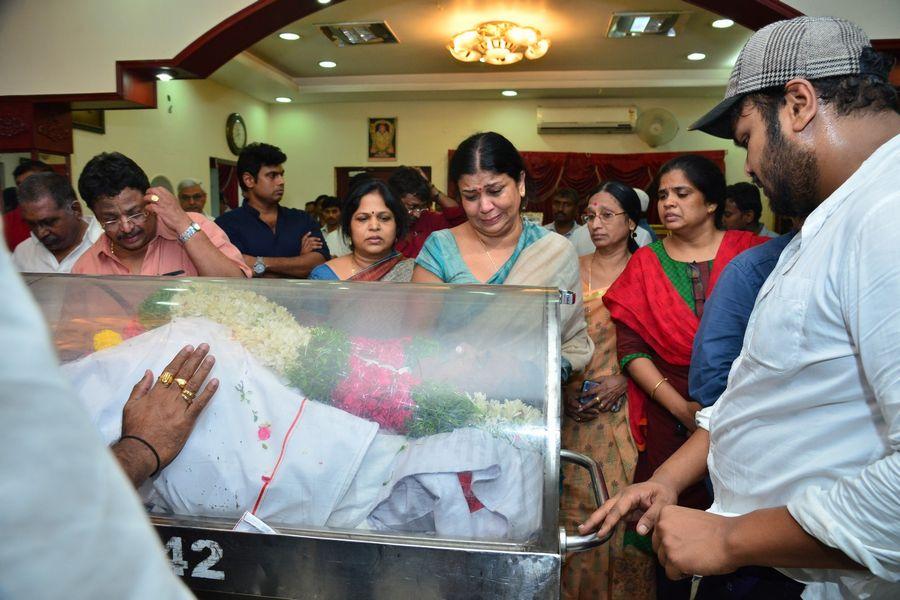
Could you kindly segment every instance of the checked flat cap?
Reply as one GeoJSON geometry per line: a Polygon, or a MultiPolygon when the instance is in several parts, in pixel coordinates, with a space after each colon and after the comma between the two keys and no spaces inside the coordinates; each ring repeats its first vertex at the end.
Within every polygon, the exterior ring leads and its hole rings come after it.
{"type": "Polygon", "coordinates": [[[724,100],[690,127],[691,131],[697,129],[718,137],[732,138],[730,115],[731,108],[747,94],[768,88],[783,85],[795,78],[812,80],[835,76],[860,74],[860,57],[864,48],[870,45],[869,39],[860,27],[849,21],[831,17],[800,17],[767,25],[755,33],[741,51],[731,74],[724,100]]]}

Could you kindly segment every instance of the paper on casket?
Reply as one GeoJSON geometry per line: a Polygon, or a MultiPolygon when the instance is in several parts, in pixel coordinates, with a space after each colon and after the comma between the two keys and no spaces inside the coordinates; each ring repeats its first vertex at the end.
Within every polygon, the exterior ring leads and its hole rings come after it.
{"type": "MultiPolygon", "coordinates": [[[[282,442],[303,401],[299,393],[285,385],[232,338],[228,329],[204,318],[183,318],[62,367],[67,376],[108,444],[120,436],[122,408],[133,387],[147,368],[158,376],[178,350],[186,344],[208,343],[217,362],[210,376],[220,379],[220,388],[197,421],[196,427],[178,457],[149,484],[141,489],[143,499],[160,509],[179,514],[238,518],[253,507],[263,482],[262,477],[270,475],[280,453],[282,442]]],[[[378,425],[315,401],[307,401],[286,447],[284,457],[256,515],[271,524],[302,526],[324,526],[336,504],[347,490],[377,431],[378,425]]]]}
{"type": "Polygon", "coordinates": [[[398,455],[391,478],[369,518],[369,524],[375,529],[387,531],[434,533],[440,536],[515,541],[525,541],[539,529],[542,515],[543,471],[540,453],[523,448],[518,449],[508,442],[480,429],[462,428],[451,432],[412,440],[398,455]],[[472,491],[485,508],[471,514],[456,473],[472,471],[472,491]]]}

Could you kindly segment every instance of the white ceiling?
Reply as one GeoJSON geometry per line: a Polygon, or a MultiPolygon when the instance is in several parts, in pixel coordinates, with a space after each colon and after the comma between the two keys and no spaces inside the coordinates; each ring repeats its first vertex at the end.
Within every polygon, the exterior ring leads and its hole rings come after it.
{"type": "Polygon", "coordinates": [[[284,41],[273,34],[251,47],[217,71],[211,78],[269,103],[277,96],[288,96],[299,102],[366,101],[372,100],[496,98],[499,89],[515,88],[523,98],[578,98],[656,96],[720,96],[739,50],[752,32],[740,26],[719,30],[709,26],[718,16],[679,0],[402,0],[348,0],[319,11],[280,30],[301,34],[299,41],[284,41]],[[488,20],[508,20],[537,27],[552,43],[549,53],[541,59],[504,66],[456,62],[445,48],[452,35],[488,20]],[[627,11],[683,11],[690,14],[678,36],[610,39],[605,36],[613,13],[627,11]],[[320,24],[353,21],[386,21],[401,43],[338,48],[317,29],[320,24]],[[692,52],[704,52],[708,59],[692,63],[685,57],[692,52]],[[336,69],[323,69],[316,64],[322,59],[338,62],[336,69]]]}

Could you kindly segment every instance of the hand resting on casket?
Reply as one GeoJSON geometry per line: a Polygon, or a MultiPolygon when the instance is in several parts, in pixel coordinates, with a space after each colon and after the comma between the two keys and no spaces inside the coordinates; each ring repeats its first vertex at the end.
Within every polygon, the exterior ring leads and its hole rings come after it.
{"type": "Polygon", "coordinates": [[[201,412],[218,389],[219,379],[211,379],[201,392],[201,387],[215,364],[215,357],[208,355],[209,345],[201,344],[195,349],[191,346],[183,347],[164,370],[177,379],[183,379],[187,381],[184,387],[196,396],[190,402],[183,397],[181,387],[174,381],[167,386],[162,382],[154,379],[153,372],[146,370],[141,380],[135,385],[123,410],[122,438],[110,447],[135,487],[139,487],[145,480],[169,464],[180,452],[187,440],[201,412]]]}

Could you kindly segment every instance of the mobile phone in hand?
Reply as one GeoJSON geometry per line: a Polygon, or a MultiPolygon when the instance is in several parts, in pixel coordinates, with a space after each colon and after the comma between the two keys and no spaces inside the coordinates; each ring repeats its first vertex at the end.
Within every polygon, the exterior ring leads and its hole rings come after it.
{"type": "Polygon", "coordinates": [[[592,400],[588,395],[597,388],[600,387],[600,383],[592,380],[584,380],[581,391],[581,396],[578,401],[582,404],[586,404],[592,400]]]}

